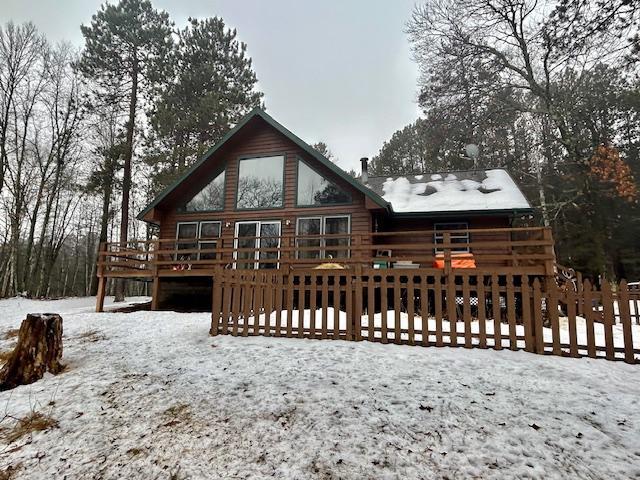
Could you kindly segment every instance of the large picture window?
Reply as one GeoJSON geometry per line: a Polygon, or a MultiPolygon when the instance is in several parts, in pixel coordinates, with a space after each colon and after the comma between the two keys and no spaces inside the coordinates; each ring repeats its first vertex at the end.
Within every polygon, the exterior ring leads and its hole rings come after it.
{"type": "Polygon", "coordinates": [[[262,157],[239,159],[236,208],[241,209],[258,209],[279,208],[283,207],[284,201],[284,156],[272,156],[268,157],[262,157]]]}
{"type": "MultiPolygon", "coordinates": [[[[454,230],[461,230],[459,231],[452,231],[450,234],[450,242],[454,244],[458,243],[463,244],[459,247],[455,247],[450,250],[454,253],[469,253],[470,251],[468,244],[470,239],[470,236],[468,230],[468,223],[464,222],[459,222],[457,223],[438,223],[434,224],[434,242],[436,245],[444,243],[444,235],[443,231],[454,230]]],[[[443,249],[436,246],[435,253],[440,254],[444,253],[443,249]]]]}
{"type": "Polygon", "coordinates": [[[351,196],[340,188],[334,183],[328,180],[310,167],[303,160],[298,160],[297,197],[297,206],[310,206],[340,204],[351,203],[351,196]]]}
{"type": "Polygon", "coordinates": [[[210,182],[201,190],[192,197],[184,206],[181,210],[188,212],[217,211],[222,210],[224,206],[225,170],[223,170],[210,182]]]}
{"type": "Polygon", "coordinates": [[[298,251],[298,258],[305,259],[318,259],[323,258],[330,259],[349,258],[349,249],[334,247],[348,247],[350,244],[350,218],[347,214],[342,216],[334,216],[302,217],[297,219],[297,236],[302,238],[296,238],[296,245],[298,249],[304,249],[298,251]],[[324,235],[332,235],[328,239],[324,235]],[[347,235],[343,237],[337,236],[343,234],[347,235]]]}

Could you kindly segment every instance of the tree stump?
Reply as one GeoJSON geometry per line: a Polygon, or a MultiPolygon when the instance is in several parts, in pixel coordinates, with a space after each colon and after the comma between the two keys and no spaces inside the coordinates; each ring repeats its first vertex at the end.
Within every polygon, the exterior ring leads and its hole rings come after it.
{"type": "Polygon", "coordinates": [[[26,319],[22,321],[19,332],[17,345],[5,365],[0,372],[0,390],[6,390],[14,388],[19,385],[24,385],[32,383],[42,378],[46,371],[56,374],[60,373],[65,368],[60,362],[63,351],[62,337],[63,327],[62,318],[57,314],[28,314],[26,319]]]}

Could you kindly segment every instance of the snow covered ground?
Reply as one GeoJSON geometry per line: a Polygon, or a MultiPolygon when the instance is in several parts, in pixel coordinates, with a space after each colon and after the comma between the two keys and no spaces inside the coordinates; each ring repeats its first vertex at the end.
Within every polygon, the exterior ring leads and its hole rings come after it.
{"type": "MultiPolygon", "coordinates": [[[[0,334],[19,325],[26,312],[51,311],[63,314],[66,372],[1,394],[0,401],[7,413],[17,418],[34,409],[50,414],[60,425],[19,439],[9,444],[0,436],[0,469],[14,468],[14,478],[266,478],[541,478],[640,479],[640,367],[617,362],[540,356],[522,352],[413,347],[356,342],[261,338],[208,337],[209,314],[179,314],[171,312],[93,313],[94,298],[42,302],[19,299],[0,300],[0,334]]],[[[14,340],[0,340],[2,350],[10,348],[14,340]]],[[[5,418],[0,425],[9,428],[12,420],[5,418]]]]}

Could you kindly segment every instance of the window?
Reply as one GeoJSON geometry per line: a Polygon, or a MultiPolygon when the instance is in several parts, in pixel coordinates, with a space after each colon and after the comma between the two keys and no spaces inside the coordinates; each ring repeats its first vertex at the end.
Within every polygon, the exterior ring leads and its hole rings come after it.
{"type": "MultiPolygon", "coordinates": [[[[460,243],[465,245],[452,248],[452,253],[469,253],[470,251],[469,247],[470,235],[468,231],[468,223],[464,222],[457,223],[438,223],[434,224],[434,244],[444,244],[444,234],[439,232],[451,230],[461,230],[459,231],[454,231],[450,232],[450,240],[451,244],[460,243]]],[[[435,252],[436,254],[440,254],[444,253],[444,249],[436,247],[435,252]]]]}
{"type": "MultiPolygon", "coordinates": [[[[199,233],[199,250],[207,250],[216,249],[218,245],[218,240],[221,233],[221,221],[204,221],[200,222],[199,233]]],[[[212,260],[216,258],[216,252],[199,252],[199,260],[212,260]]]]}
{"type": "MultiPolygon", "coordinates": [[[[176,250],[209,250],[217,248],[221,230],[221,221],[203,221],[201,222],[180,222],[177,224],[176,245],[176,250]]],[[[191,252],[183,254],[176,254],[176,260],[200,260],[215,259],[217,255],[213,252],[209,252],[199,253],[191,252]]]]}
{"type": "MultiPolygon", "coordinates": [[[[198,222],[185,222],[177,224],[176,245],[176,250],[196,250],[198,247],[197,239],[198,231],[198,222]]],[[[190,260],[195,258],[194,253],[178,254],[176,252],[176,260],[190,260]]]]}
{"type": "Polygon", "coordinates": [[[307,217],[297,219],[297,236],[304,237],[295,239],[297,248],[304,248],[306,249],[298,252],[298,258],[306,259],[333,258],[349,258],[349,249],[336,249],[330,247],[348,247],[350,244],[350,217],[346,215],[341,216],[307,217]],[[344,234],[348,236],[342,237],[334,236],[335,235],[344,234]],[[325,239],[324,235],[330,235],[331,237],[325,239]],[[303,238],[306,236],[310,236],[310,238],[303,238]],[[311,236],[318,236],[316,239],[311,236]]]}
{"type": "Polygon", "coordinates": [[[351,196],[336,185],[325,178],[310,167],[303,161],[299,159],[298,164],[297,193],[297,206],[310,206],[340,204],[351,203],[351,196]]]}
{"type": "Polygon", "coordinates": [[[207,185],[190,199],[181,210],[188,212],[215,211],[223,210],[224,204],[225,170],[223,170],[207,185]]]}
{"type": "Polygon", "coordinates": [[[235,268],[240,269],[278,269],[278,262],[273,261],[279,259],[281,221],[246,221],[244,222],[236,222],[235,258],[236,258],[235,268]],[[271,251],[263,251],[260,249],[274,249],[271,251]],[[247,249],[244,251],[237,250],[247,249]]]}
{"type": "Polygon", "coordinates": [[[241,209],[256,209],[279,208],[283,207],[284,163],[284,156],[272,156],[268,157],[248,158],[239,160],[236,208],[241,209]]]}

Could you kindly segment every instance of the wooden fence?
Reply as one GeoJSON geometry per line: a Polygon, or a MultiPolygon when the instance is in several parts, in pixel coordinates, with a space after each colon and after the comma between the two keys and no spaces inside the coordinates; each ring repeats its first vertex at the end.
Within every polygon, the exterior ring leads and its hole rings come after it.
{"type": "Polygon", "coordinates": [[[444,271],[439,269],[423,268],[406,270],[361,268],[344,270],[224,270],[219,268],[214,279],[211,334],[256,335],[325,339],[365,340],[388,343],[430,346],[461,346],[467,348],[520,349],[539,354],[598,357],[635,363],[635,356],[640,353],[640,338],[636,335],[635,346],[633,332],[640,320],[638,310],[640,294],[629,290],[623,281],[613,291],[606,282],[601,289],[595,289],[586,281],[577,289],[559,287],[552,277],[541,283],[538,277],[480,269],[444,271]]]}

